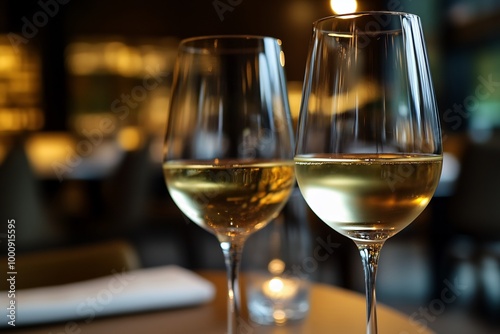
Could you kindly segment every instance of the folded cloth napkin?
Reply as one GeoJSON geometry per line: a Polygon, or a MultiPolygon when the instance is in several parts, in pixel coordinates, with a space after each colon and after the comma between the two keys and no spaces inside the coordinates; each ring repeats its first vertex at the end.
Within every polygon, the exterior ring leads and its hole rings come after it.
{"type": "Polygon", "coordinates": [[[111,275],[95,279],[56,286],[27,289],[15,291],[15,298],[9,297],[9,291],[0,291],[0,306],[5,314],[0,322],[0,327],[31,325],[52,322],[81,320],[89,322],[96,317],[165,308],[181,307],[204,303],[212,300],[215,294],[215,289],[212,283],[192,272],[177,266],[164,266],[124,272],[113,272],[111,275]]]}

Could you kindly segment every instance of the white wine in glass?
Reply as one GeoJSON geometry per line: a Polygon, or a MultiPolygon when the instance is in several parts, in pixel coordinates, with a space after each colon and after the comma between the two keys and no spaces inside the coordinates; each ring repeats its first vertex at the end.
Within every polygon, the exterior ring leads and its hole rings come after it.
{"type": "Polygon", "coordinates": [[[280,211],[290,195],[290,187],[294,182],[294,166],[292,161],[286,162],[256,162],[239,165],[230,162],[226,165],[220,161],[215,165],[207,165],[165,163],[164,168],[164,173],[170,193],[174,201],[190,220],[210,231],[214,232],[222,240],[244,239],[252,233],[262,228],[280,211]]]}
{"type": "Polygon", "coordinates": [[[320,219],[335,230],[353,240],[359,249],[364,266],[367,303],[367,333],[377,334],[375,281],[380,251],[385,241],[406,227],[424,210],[431,199],[439,182],[442,165],[442,146],[440,125],[419,16],[397,12],[361,12],[323,18],[314,23],[303,89],[303,96],[299,119],[295,160],[298,185],[307,203],[320,219]]]}
{"type": "Polygon", "coordinates": [[[218,239],[225,257],[228,277],[228,334],[235,334],[245,328],[240,312],[240,293],[238,285],[238,274],[242,250],[247,237],[267,224],[278,215],[288,199],[295,182],[292,122],[289,108],[284,68],[284,57],[279,39],[258,36],[228,35],[195,37],[181,41],[175,69],[167,128],[163,168],[166,184],[173,201],[190,220],[214,234],[218,239]]]}
{"type": "Polygon", "coordinates": [[[432,197],[441,172],[441,157],[434,155],[359,154],[334,156],[336,155],[303,157],[296,159],[297,178],[299,178],[303,195],[315,213],[328,225],[346,236],[360,241],[367,240],[384,240],[399,232],[415,219],[427,205],[432,197]],[[396,179],[402,170],[408,176],[402,180],[396,179]],[[337,204],[333,208],[332,203],[337,204]]]}

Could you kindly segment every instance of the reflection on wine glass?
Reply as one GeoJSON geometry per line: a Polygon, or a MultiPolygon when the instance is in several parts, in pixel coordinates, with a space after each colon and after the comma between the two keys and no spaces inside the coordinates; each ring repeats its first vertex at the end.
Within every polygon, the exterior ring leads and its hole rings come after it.
{"type": "Polygon", "coordinates": [[[171,105],[167,128],[163,169],[167,187],[175,203],[187,217],[216,236],[224,253],[228,275],[228,333],[236,333],[241,324],[238,279],[238,271],[242,249],[246,238],[252,233],[262,228],[278,215],[288,198],[294,185],[293,138],[284,71],[284,59],[280,41],[271,37],[248,36],[208,36],[188,39],[181,42],[174,77],[171,105]]]}
{"type": "Polygon", "coordinates": [[[305,76],[295,159],[298,185],[308,205],[326,224],[355,242],[362,257],[365,273],[367,304],[367,333],[377,333],[376,313],[375,280],[379,253],[384,242],[411,223],[424,209],[432,198],[440,177],[442,161],[441,131],[419,17],[411,14],[390,12],[364,12],[324,18],[314,23],[314,29],[305,76]]]}

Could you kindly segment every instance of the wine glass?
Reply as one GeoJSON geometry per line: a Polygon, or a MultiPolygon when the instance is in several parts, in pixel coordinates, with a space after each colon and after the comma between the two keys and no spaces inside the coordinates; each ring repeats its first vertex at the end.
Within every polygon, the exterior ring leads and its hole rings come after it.
{"type": "Polygon", "coordinates": [[[419,16],[396,12],[362,12],[324,18],[314,23],[305,76],[299,121],[295,160],[298,185],[307,203],[319,218],[336,231],[353,240],[360,252],[364,268],[367,305],[367,333],[377,333],[375,283],[379,254],[384,242],[411,223],[424,209],[430,201],[439,182],[442,163],[442,146],[440,125],[419,16]]]}
{"type": "Polygon", "coordinates": [[[238,273],[243,245],[249,235],[262,228],[278,215],[290,195],[295,181],[293,155],[293,136],[284,70],[284,58],[280,40],[271,37],[228,35],[195,37],[181,41],[175,69],[166,137],[163,170],[168,190],[174,202],[188,218],[217,237],[224,255],[228,277],[228,333],[236,333],[243,324],[240,313],[240,293],[238,285],[238,273]]]}

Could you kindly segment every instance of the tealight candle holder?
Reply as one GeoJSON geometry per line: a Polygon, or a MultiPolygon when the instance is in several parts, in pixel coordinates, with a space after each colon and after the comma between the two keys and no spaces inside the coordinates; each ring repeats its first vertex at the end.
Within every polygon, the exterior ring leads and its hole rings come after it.
{"type": "Polygon", "coordinates": [[[282,214],[275,219],[262,233],[255,236],[258,241],[250,240],[251,252],[253,256],[265,254],[260,269],[249,271],[247,277],[247,303],[250,319],[254,322],[261,325],[281,325],[302,320],[306,317],[309,311],[309,301],[310,279],[308,270],[301,270],[304,262],[310,255],[311,235],[309,229],[307,217],[307,208],[301,194],[295,190],[282,214]]]}

